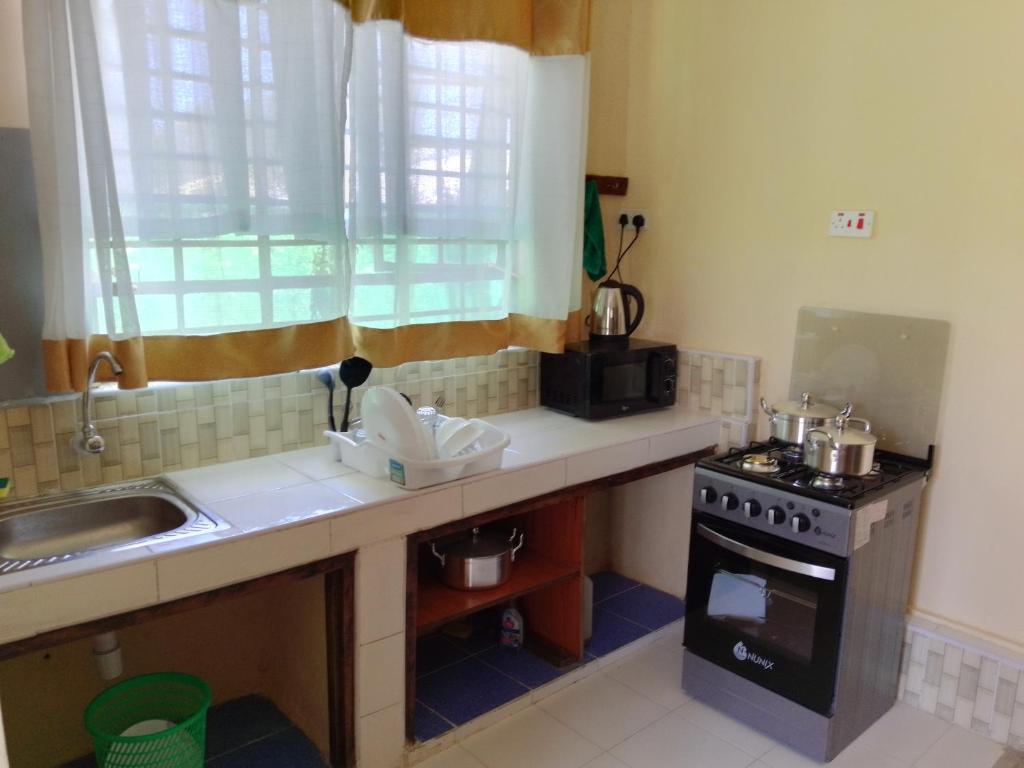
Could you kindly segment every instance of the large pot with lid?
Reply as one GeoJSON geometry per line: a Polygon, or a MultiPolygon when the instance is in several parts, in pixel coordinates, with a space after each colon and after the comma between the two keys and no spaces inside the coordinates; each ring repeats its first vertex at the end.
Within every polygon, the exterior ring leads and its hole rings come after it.
{"type": "Polygon", "coordinates": [[[812,429],[807,432],[803,445],[803,463],[819,472],[835,475],[863,476],[872,471],[874,454],[877,438],[871,431],[871,425],[867,420],[855,417],[839,416],[834,426],[812,429]],[[853,423],[860,424],[861,429],[851,427],[853,423]]]}
{"type": "Polygon", "coordinates": [[[814,403],[810,392],[803,392],[799,401],[790,401],[769,406],[763,397],[760,402],[763,410],[769,417],[771,436],[785,442],[798,445],[803,444],[808,430],[834,426],[838,417],[849,417],[852,407],[849,402],[842,410],[826,403],[814,403]]]}
{"type": "Polygon", "coordinates": [[[431,549],[435,557],[440,561],[442,581],[449,587],[469,591],[493,588],[506,582],[510,577],[516,554],[523,546],[525,533],[520,533],[516,544],[516,528],[509,536],[493,531],[483,531],[474,527],[470,535],[443,546],[440,552],[435,541],[431,543],[431,549]]]}

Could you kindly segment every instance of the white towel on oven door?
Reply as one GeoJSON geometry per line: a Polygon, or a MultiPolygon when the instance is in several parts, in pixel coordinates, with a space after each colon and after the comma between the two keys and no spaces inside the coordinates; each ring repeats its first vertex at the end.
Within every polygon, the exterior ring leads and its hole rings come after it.
{"type": "Polygon", "coordinates": [[[765,587],[767,582],[764,578],[752,575],[738,575],[720,570],[714,574],[712,582],[708,606],[708,616],[715,618],[735,618],[764,622],[766,613],[767,601],[765,587]]]}

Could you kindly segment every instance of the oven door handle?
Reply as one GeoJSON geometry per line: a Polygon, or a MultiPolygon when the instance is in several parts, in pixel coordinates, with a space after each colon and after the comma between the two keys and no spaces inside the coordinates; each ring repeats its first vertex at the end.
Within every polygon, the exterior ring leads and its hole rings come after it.
{"type": "Polygon", "coordinates": [[[731,552],[769,566],[818,579],[828,581],[835,581],[836,575],[835,569],[803,562],[784,557],[755,548],[725,536],[700,523],[696,526],[698,534],[709,541],[731,552]]]}

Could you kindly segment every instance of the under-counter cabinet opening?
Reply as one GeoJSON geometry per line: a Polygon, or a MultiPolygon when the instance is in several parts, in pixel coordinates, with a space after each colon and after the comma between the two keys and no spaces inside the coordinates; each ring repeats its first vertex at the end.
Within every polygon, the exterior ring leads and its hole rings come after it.
{"type": "Polygon", "coordinates": [[[354,766],[353,683],[353,554],[347,554],[167,603],[58,630],[0,646],[0,689],[4,694],[3,724],[12,765],[22,768],[92,765],[92,745],[81,718],[88,703],[98,692],[127,677],[158,671],[181,671],[198,676],[210,685],[215,699],[207,720],[207,765],[216,766],[312,768],[354,766]],[[102,681],[93,660],[93,636],[116,629],[124,662],[124,674],[115,681],[102,681]]]}
{"type": "Polygon", "coordinates": [[[685,577],[692,467],[675,465],[647,475],[627,474],[598,486],[521,503],[414,534],[408,538],[407,738],[410,743],[430,741],[511,702],[523,698],[585,666],[653,636],[683,617],[685,577]],[[515,546],[526,533],[506,583],[480,591],[465,591],[444,585],[443,568],[433,548],[444,554],[453,542],[465,541],[475,529],[515,546]],[[501,646],[502,613],[509,606],[522,613],[525,643],[521,650],[501,646]],[[659,536],[669,541],[651,541],[659,536]]]}

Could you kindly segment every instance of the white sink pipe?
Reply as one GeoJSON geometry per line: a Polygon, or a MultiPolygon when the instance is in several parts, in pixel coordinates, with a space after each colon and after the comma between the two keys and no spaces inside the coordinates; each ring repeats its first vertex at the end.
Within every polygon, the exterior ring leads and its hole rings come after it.
{"type": "Polygon", "coordinates": [[[111,680],[121,675],[123,670],[122,652],[116,632],[112,631],[97,635],[93,639],[93,655],[96,661],[100,677],[105,680],[111,680]]]}

